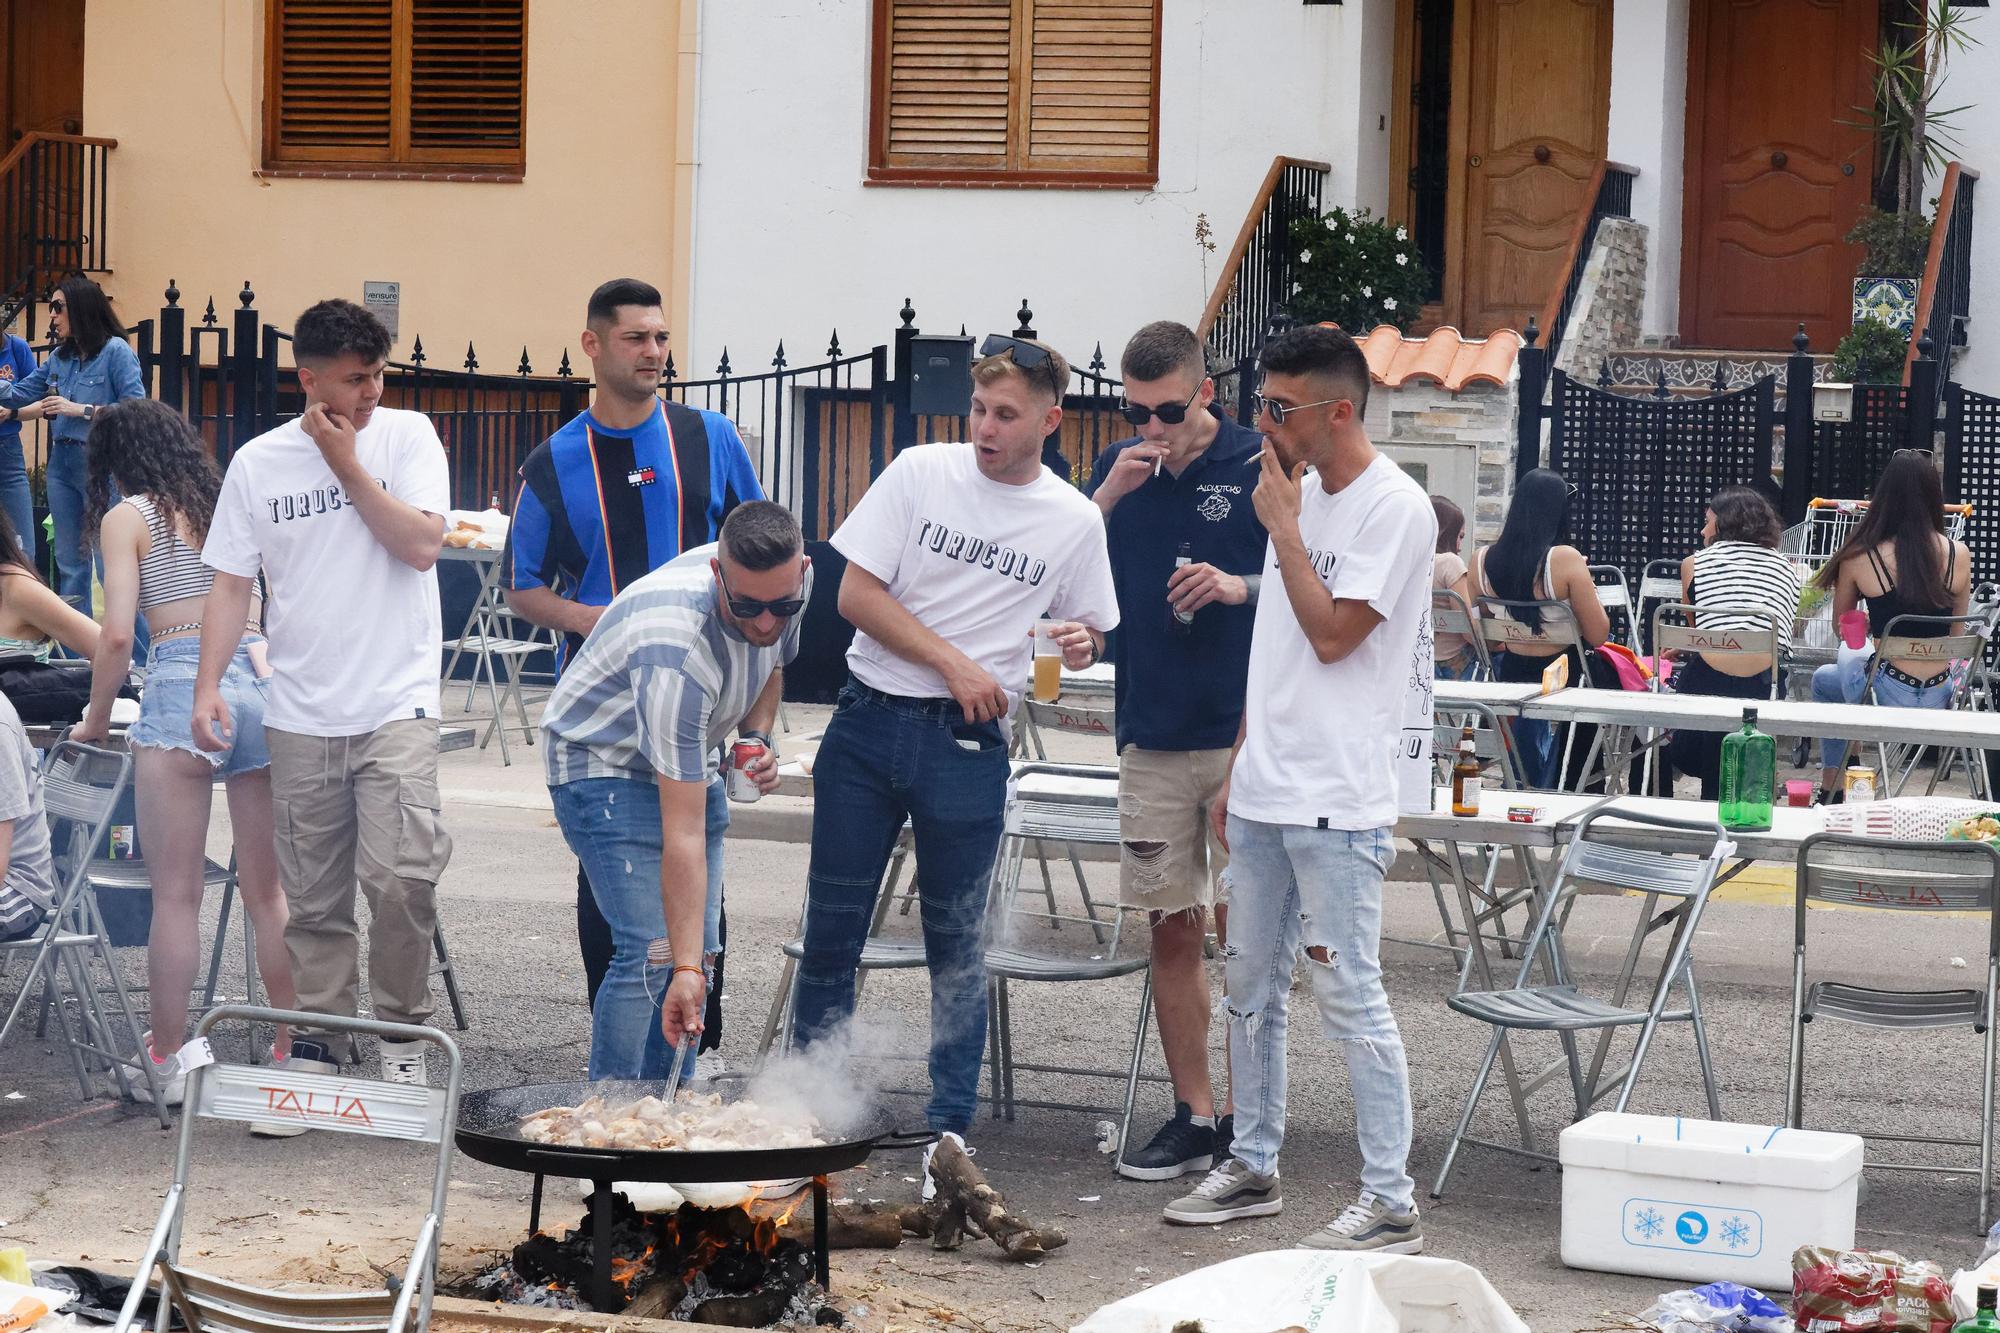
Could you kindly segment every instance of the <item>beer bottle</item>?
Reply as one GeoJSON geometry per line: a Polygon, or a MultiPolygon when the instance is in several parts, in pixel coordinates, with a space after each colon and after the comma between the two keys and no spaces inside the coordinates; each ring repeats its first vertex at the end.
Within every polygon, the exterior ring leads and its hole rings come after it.
{"type": "MultiPolygon", "coordinates": [[[[1175,607],[1170,595],[1168,606],[1170,614],[1169,627],[1170,631],[1181,636],[1190,635],[1195,613],[1191,611],[1182,611],[1175,607]]],[[[1176,571],[1191,564],[1191,544],[1184,541],[1179,546],[1173,567],[1176,571]]]]}
{"type": "Polygon", "coordinates": [[[1464,728],[1458,747],[1458,758],[1452,770],[1452,815],[1459,817],[1475,817],[1479,814],[1480,802],[1481,768],[1477,757],[1474,728],[1468,723],[1464,728]]]}

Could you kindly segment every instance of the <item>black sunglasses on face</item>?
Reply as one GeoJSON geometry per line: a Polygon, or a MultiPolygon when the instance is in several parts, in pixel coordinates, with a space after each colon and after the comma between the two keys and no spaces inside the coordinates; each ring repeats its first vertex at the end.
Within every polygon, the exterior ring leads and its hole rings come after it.
{"type": "Polygon", "coordinates": [[[1052,390],[1060,401],[1066,386],[1056,382],[1056,371],[1046,349],[1029,342],[999,334],[989,334],[980,345],[979,354],[982,359],[1010,353],[1012,362],[1024,371],[1031,371],[1038,367],[1046,367],[1046,377],[1052,390]]]}
{"type": "Polygon", "coordinates": [[[48,309],[53,313],[63,313],[66,309],[66,303],[61,299],[56,299],[48,302],[48,309]]]}
{"type": "Polygon", "coordinates": [[[1164,425],[1178,425],[1184,421],[1201,391],[1199,383],[1185,404],[1164,404],[1154,407],[1127,402],[1119,408],[1120,413],[1131,425],[1143,427],[1151,417],[1157,416],[1164,425]]]}
{"type": "Polygon", "coordinates": [[[1314,407],[1325,406],[1348,400],[1340,398],[1330,399],[1295,405],[1285,404],[1276,400],[1269,399],[1260,394],[1253,394],[1253,416],[1268,414],[1275,424],[1283,424],[1289,415],[1314,407]]]}
{"type": "Polygon", "coordinates": [[[719,574],[725,600],[732,615],[741,620],[751,620],[767,613],[779,619],[786,619],[796,615],[803,609],[806,599],[801,596],[772,600],[762,600],[739,597],[730,590],[725,575],[719,574]]]}

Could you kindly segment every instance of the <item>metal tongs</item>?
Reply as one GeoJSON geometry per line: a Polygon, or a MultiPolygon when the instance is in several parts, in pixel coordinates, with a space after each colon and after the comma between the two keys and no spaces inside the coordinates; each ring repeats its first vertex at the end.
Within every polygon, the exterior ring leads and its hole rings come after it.
{"type": "Polygon", "coordinates": [[[685,1032],[677,1046],[671,1065],[662,1100],[669,1104],[673,1103],[689,1069],[693,1062],[692,1048],[695,1040],[694,1032],[685,1032]]]}

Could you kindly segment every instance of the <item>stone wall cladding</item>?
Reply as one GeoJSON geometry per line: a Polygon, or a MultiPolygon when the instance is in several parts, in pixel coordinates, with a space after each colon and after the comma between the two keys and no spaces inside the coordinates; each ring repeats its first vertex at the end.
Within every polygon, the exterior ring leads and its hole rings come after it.
{"type": "Polygon", "coordinates": [[[1613,353],[1639,345],[1645,292],[1647,227],[1628,218],[1601,219],[1561,346],[1557,350],[1556,367],[1572,377],[1594,385],[1601,367],[1613,353]]]}
{"type": "Polygon", "coordinates": [[[1372,387],[1366,422],[1371,438],[1382,444],[1446,444],[1478,450],[1476,511],[1467,516],[1474,542],[1484,544],[1497,537],[1512,490],[1519,379],[1515,373],[1504,386],[1473,384],[1454,394],[1437,383],[1412,380],[1393,388],[1378,383],[1372,387]]]}

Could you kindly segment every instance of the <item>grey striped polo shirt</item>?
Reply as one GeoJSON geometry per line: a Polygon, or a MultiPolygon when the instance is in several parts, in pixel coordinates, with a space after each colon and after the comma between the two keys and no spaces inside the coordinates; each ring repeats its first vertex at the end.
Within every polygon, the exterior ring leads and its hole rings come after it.
{"type": "MultiPolygon", "coordinates": [[[[793,617],[781,641],[767,649],[750,645],[724,617],[709,560],[717,548],[712,543],[689,551],[618,593],[565,671],[546,704],[542,724],[547,782],[554,786],[589,778],[624,778],[651,782],[657,772],[677,781],[705,781],[712,771],[711,753],[732,734],[774,670],[796,656],[802,615],[793,617]]],[[[803,591],[810,596],[812,574],[808,568],[803,591]]]]}

